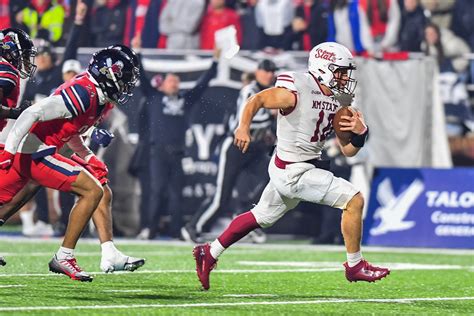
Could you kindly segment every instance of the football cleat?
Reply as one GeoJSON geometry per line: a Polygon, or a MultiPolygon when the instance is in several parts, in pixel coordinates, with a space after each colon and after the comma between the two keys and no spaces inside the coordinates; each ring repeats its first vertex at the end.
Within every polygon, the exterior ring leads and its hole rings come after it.
{"type": "Polygon", "coordinates": [[[145,263],[145,259],[141,258],[137,258],[121,255],[123,256],[117,256],[114,258],[102,258],[100,265],[101,270],[106,273],[117,271],[128,271],[132,272],[143,266],[145,263]]]}
{"type": "Polygon", "coordinates": [[[49,263],[49,271],[60,274],[64,274],[70,277],[71,279],[76,280],[83,282],[92,282],[93,277],[85,272],[78,266],[75,258],[65,259],[57,259],[56,254],[49,263]]]}
{"type": "Polygon", "coordinates": [[[185,226],[181,228],[181,236],[184,241],[190,242],[197,243],[201,242],[201,238],[200,235],[192,225],[186,224],[185,226]]]}
{"type": "Polygon", "coordinates": [[[210,273],[216,266],[217,260],[213,258],[210,252],[210,243],[205,243],[207,244],[195,246],[193,250],[193,255],[195,259],[196,263],[196,269],[197,275],[202,286],[204,290],[208,290],[210,287],[210,282],[209,277],[210,273]]]}
{"type": "Polygon", "coordinates": [[[0,256],[0,266],[5,266],[6,265],[6,261],[3,256],[0,256]]]}
{"type": "Polygon", "coordinates": [[[368,262],[362,259],[357,265],[353,267],[349,267],[347,262],[344,263],[346,279],[350,282],[364,281],[369,282],[374,282],[383,278],[390,274],[390,269],[373,266],[368,262]]]}

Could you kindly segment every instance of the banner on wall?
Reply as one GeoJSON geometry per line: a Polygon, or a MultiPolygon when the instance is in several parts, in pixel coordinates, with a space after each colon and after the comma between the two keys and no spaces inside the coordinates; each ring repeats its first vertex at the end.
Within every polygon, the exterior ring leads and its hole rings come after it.
{"type": "Polygon", "coordinates": [[[453,248],[474,248],[474,168],[434,169],[403,169],[381,168],[375,170],[371,191],[368,210],[364,224],[364,243],[368,245],[415,247],[453,248]]]}

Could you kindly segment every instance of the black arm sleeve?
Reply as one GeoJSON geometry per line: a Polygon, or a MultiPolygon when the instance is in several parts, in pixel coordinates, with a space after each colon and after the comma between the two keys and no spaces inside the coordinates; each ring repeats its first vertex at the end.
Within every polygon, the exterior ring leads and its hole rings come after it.
{"type": "Polygon", "coordinates": [[[61,64],[65,61],[71,59],[77,59],[77,53],[79,46],[79,39],[81,31],[83,27],[83,25],[79,25],[74,23],[70,33],[69,38],[66,44],[65,49],[65,50],[61,64]]]}
{"type": "Polygon", "coordinates": [[[152,96],[156,91],[156,89],[152,87],[149,79],[147,76],[143,67],[142,58],[142,56],[139,52],[137,55],[140,61],[139,65],[140,81],[140,87],[144,95],[148,98],[152,96]]]}
{"type": "Polygon", "coordinates": [[[194,104],[202,95],[204,91],[208,88],[210,80],[216,76],[217,72],[217,67],[218,63],[214,60],[213,62],[209,70],[208,70],[203,74],[201,76],[197,81],[195,87],[188,91],[184,93],[183,97],[185,98],[185,105],[190,106],[194,104]]]}

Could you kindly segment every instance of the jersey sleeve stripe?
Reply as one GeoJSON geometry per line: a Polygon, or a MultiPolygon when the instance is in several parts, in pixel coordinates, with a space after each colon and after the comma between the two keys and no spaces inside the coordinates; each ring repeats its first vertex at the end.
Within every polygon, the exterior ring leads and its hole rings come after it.
{"type": "Polygon", "coordinates": [[[285,81],[294,83],[294,80],[287,79],[285,78],[278,78],[278,81],[285,81]]]}
{"type": "Polygon", "coordinates": [[[75,108],[78,114],[78,115],[82,113],[84,113],[83,112],[79,104],[78,98],[76,96],[73,92],[71,88],[72,87],[69,87],[65,89],[65,91],[71,101],[72,104],[75,108]]]}
{"type": "Polygon", "coordinates": [[[9,78],[4,77],[0,77],[0,81],[2,81],[10,83],[14,86],[16,86],[16,81],[9,78]]]}
{"type": "Polygon", "coordinates": [[[80,105],[83,112],[85,112],[88,110],[90,103],[88,94],[86,90],[79,86],[72,86],[71,89],[74,94],[79,102],[80,105]]]}
{"type": "Polygon", "coordinates": [[[66,106],[66,107],[73,117],[75,117],[78,115],[77,111],[68,95],[65,91],[66,90],[62,90],[61,93],[61,95],[66,106]]]}
{"type": "Polygon", "coordinates": [[[279,75],[278,74],[278,78],[288,78],[293,79],[293,77],[289,75],[283,74],[279,75]]]}
{"type": "Polygon", "coordinates": [[[0,63],[0,71],[11,72],[13,74],[18,76],[18,72],[10,65],[4,63],[0,63]]]}
{"type": "Polygon", "coordinates": [[[10,78],[14,80],[18,80],[18,75],[16,73],[9,71],[4,71],[0,70],[0,77],[6,77],[10,78]]]}

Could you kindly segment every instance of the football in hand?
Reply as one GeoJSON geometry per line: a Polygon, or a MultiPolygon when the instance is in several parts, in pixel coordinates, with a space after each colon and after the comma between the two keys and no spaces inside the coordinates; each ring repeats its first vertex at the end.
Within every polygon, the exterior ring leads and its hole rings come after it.
{"type": "Polygon", "coordinates": [[[342,131],[341,128],[343,126],[339,125],[339,122],[343,121],[342,116],[347,116],[352,117],[353,115],[348,106],[344,106],[338,110],[335,114],[335,116],[333,122],[333,127],[337,136],[341,142],[345,143],[349,143],[352,135],[353,134],[349,131],[342,131]]]}

